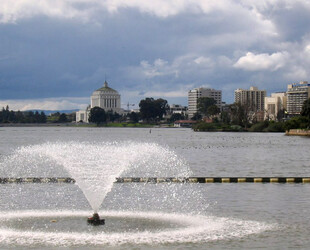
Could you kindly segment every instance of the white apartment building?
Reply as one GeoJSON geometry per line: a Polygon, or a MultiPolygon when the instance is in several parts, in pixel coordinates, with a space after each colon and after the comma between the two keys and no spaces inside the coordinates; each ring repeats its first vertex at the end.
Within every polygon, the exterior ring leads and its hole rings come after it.
{"type": "Polygon", "coordinates": [[[260,111],[264,111],[265,100],[266,94],[266,90],[259,90],[257,89],[259,88],[251,86],[249,90],[240,89],[235,90],[235,100],[233,100],[237,103],[241,103],[242,105],[246,105],[249,109],[251,111],[256,112],[260,111]]]}
{"type": "Polygon", "coordinates": [[[202,88],[197,88],[193,89],[188,92],[188,114],[189,118],[193,117],[193,116],[197,111],[198,113],[197,102],[198,98],[203,97],[207,97],[212,98],[216,101],[216,105],[221,109],[222,101],[222,91],[209,88],[204,88],[200,87],[202,88]]]}
{"type": "Polygon", "coordinates": [[[286,110],[287,108],[287,93],[285,92],[281,92],[277,93],[273,93],[272,92],[271,97],[265,97],[265,105],[264,109],[265,111],[264,119],[272,120],[276,121],[277,119],[278,114],[280,110],[286,110]]]}
{"type": "Polygon", "coordinates": [[[91,98],[91,105],[86,108],[88,109],[76,112],[76,120],[77,122],[82,121],[88,123],[89,113],[90,113],[90,109],[94,107],[99,107],[105,110],[106,112],[111,110],[112,111],[118,113],[122,113],[121,104],[121,98],[119,93],[115,90],[109,87],[107,82],[105,80],[104,84],[105,85],[92,93],[90,100],[91,98]]]}
{"type": "Polygon", "coordinates": [[[306,81],[302,81],[299,83],[288,84],[287,95],[287,112],[289,116],[299,115],[302,109],[302,107],[305,101],[309,98],[310,98],[310,84],[306,81]]]}

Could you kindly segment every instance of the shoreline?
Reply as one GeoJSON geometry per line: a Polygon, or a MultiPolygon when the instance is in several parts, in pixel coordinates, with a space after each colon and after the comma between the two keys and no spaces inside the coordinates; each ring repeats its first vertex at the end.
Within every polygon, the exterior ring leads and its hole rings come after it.
{"type": "Polygon", "coordinates": [[[310,130],[302,129],[290,129],[290,130],[285,132],[285,135],[290,136],[305,136],[310,137],[310,130]]]}
{"type": "Polygon", "coordinates": [[[85,124],[69,123],[0,123],[0,128],[3,127],[64,127],[91,128],[175,128],[175,127],[167,125],[146,124],[135,124],[129,123],[130,124],[123,123],[125,124],[119,123],[114,123],[101,125],[97,126],[96,124],[89,124],[83,123],[85,124]]]}

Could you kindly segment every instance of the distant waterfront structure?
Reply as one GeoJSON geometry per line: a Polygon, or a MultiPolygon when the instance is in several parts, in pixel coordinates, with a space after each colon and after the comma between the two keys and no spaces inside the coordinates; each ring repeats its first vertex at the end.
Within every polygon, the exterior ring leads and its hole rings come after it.
{"type": "Polygon", "coordinates": [[[289,116],[292,116],[299,115],[302,109],[303,104],[309,97],[310,99],[310,84],[306,81],[302,81],[298,83],[289,84],[287,90],[287,112],[289,116]]]}
{"type": "Polygon", "coordinates": [[[189,118],[193,117],[196,112],[197,114],[198,109],[197,106],[197,102],[198,98],[202,97],[206,97],[213,98],[216,102],[217,107],[221,109],[222,103],[222,92],[221,90],[217,90],[210,88],[204,88],[200,87],[202,88],[197,88],[193,89],[188,92],[188,114],[189,118]]]}
{"type": "Polygon", "coordinates": [[[285,92],[279,92],[277,93],[273,93],[272,92],[271,97],[265,97],[265,105],[264,109],[265,111],[265,115],[264,119],[272,120],[276,121],[278,117],[279,112],[282,110],[282,111],[287,110],[287,93],[285,92]]]}
{"type": "Polygon", "coordinates": [[[177,104],[173,104],[169,106],[169,113],[172,114],[177,114],[175,113],[182,114],[186,114],[187,110],[187,107],[182,105],[177,104]]]}
{"type": "Polygon", "coordinates": [[[237,103],[241,103],[242,105],[246,105],[249,109],[249,111],[257,112],[262,111],[264,111],[266,92],[266,90],[259,90],[257,89],[259,88],[251,86],[249,90],[241,89],[240,88],[236,90],[235,89],[234,101],[237,103]]]}
{"type": "Polygon", "coordinates": [[[109,111],[115,112],[120,114],[122,113],[121,104],[121,97],[119,93],[115,90],[109,87],[107,81],[105,81],[103,87],[100,88],[93,92],[90,99],[91,99],[91,104],[85,109],[87,110],[81,110],[76,113],[76,121],[78,122],[82,121],[83,122],[88,123],[89,113],[90,113],[90,109],[94,107],[99,107],[105,110],[106,112],[109,111]]]}

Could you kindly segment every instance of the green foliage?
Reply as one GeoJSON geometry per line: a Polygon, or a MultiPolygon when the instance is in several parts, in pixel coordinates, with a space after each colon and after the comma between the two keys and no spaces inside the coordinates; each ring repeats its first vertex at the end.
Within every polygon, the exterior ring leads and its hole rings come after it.
{"type": "Polygon", "coordinates": [[[90,110],[89,121],[91,123],[96,123],[98,125],[106,122],[107,118],[106,115],[105,110],[99,107],[95,107],[90,110]]]}
{"type": "Polygon", "coordinates": [[[195,114],[194,112],[193,118],[192,116],[191,120],[197,121],[202,119],[202,115],[197,112],[195,114]]]}
{"type": "Polygon", "coordinates": [[[226,124],[230,124],[231,121],[229,113],[225,111],[223,111],[222,113],[221,111],[220,117],[222,122],[226,124]]]}
{"type": "Polygon", "coordinates": [[[119,121],[121,117],[121,115],[117,114],[119,113],[114,112],[111,110],[110,110],[106,112],[106,117],[108,122],[110,122],[119,121]]]}
{"type": "Polygon", "coordinates": [[[207,110],[207,114],[213,116],[211,115],[215,115],[219,113],[220,113],[220,109],[215,105],[212,105],[208,107],[207,110]]]}
{"type": "Polygon", "coordinates": [[[243,127],[242,127],[238,125],[232,125],[229,127],[229,131],[240,132],[244,131],[243,127]]]}
{"type": "Polygon", "coordinates": [[[285,131],[284,124],[283,122],[267,121],[266,119],[265,121],[257,123],[251,126],[252,127],[248,130],[251,132],[283,132],[285,131]]]}
{"type": "Polygon", "coordinates": [[[290,119],[290,120],[285,122],[284,126],[285,130],[296,129],[309,129],[310,125],[310,119],[308,117],[302,116],[297,116],[290,119]]]}
{"type": "Polygon", "coordinates": [[[148,121],[161,120],[168,109],[169,108],[167,100],[161,99],[146,98],[146,99],[140,101],[139,105],[140,109],[141,118],[148,121]]]}
{"type": "Polygon", "coordinates": [[[282,109],[278,111],[277,116],[277,121],[283,121],[286,115],[286,110],[284,109],[282,109]]]}
{"type": "Polygon", "coordinates": [[[308,118],[309,120],[310,118],[310,98],[308,99],[304,102],[301,113],[301,115],[308,118]]]}
{"type": "MultiPolygon", "coordinates": [[[[208,112],[208,108],[215,105],[216,103],[216,102],[213,98],[205,97],[200,97],[199,99],[198,97],[197,103],[197,107],[199,111],[200,112],[205,115],[211,115],[208,112]]],[[[214,112],[215,111],[211,109],[211,111],[212,111],[214,112]]]]}
{"type": "Polygon", "coordinates": [[[267,127],[265,131],[268,132],[285,132],[284,122],[271,122],[268,127],[267,127]]]}
{"type": "Polygon", "coordinates": [[[245,128],[247,128],[249,124],[249,111],[247,106],[240,103],[235,103],[231,105],[230,104],[230,108],[232,119],[232,124],[241,126],[245,128]]]}
{"type": "Polygon", "coordinates": [[[193,126],[193,129],[196,131],[215,132],[215,131],[236,132],[241,132],[245,130],[240,126],[238,125],[231,125],[220,123],[211,123],[199,122],[193,126]]]}
{"type": "Polygon", "coordinates": [[[66,123],[68,121],[67,118],[66,114],[64,113],[63,113],[59,116],[58,121],[60,123],[66,123]]]}
{"type": "Polygon", "coordinates": [[[269,123],[267,120],[266,121],[255,123],[257,124],[252,125],[249,129],[250,132],[261,132],[268,127],[269,123]]]}
{"type": "Polygon", "coordinates": [[[200,122],[196,124],[193,127],[194,130],[201,131],[216,131],[218,128],[215,124],[211,123],[200,122]]]}
{"type": "Polygon", "coordinates": [[[139,121],[139,113],[134,112],[130,112],[132,113],[127,114],[128,119],[129,117],[130,122],[134,123],[138,123],[139,121]]]}
{"type": "Polygon", "coordinates": [[[170,122],[174,122],[178,120],[184,120],[185,118],[186,117],[182,114],[178,113],[173,113],[175,114],[172,114],[169,120],[170,122]]]}
{"type": "Polygon", "coordinates": [[[35,113],[32,111],[23,112],[19,111],[16,112],[12,110],[10,111],[8,106],[5,107],[7,108],[2,108],[2,111],[0,111],[0,123],[46,123],[46,116],[44,112],[39,113],[37,110],[35,113]]]}

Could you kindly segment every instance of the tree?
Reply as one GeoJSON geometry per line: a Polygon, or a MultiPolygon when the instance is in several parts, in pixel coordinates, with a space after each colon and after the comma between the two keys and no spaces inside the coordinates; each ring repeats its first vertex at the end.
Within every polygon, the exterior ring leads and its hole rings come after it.
{"type": "Polygon", "coordinates": [[[132,112],[127,115],[128,116],[130,121],[134,123],[137,123],[139,120],[139,114],[135,112],[132,112]]]}
{"type": "Polygon", "coordinates": [[[160,98],[156,100],[155,101],[156,110],[157,116],[161,119],[164,117],[162,116],[167,114],[166,113],[169,108],[169,106],[167,100],[160,98]]]}
{"type": "Polygon", "coordinates": [[[196,120],[194,121],[201,120],[202,119],[202,115],[197,112],[195,113],[194,113],[192,118],[190,119],[192,120],[196,120]]]}
{"type": "Polygon", "coordinates": [[[310,98],[308,99],[304,102],[304,103],[302,107],[301,115],[306,117],[310,119],[310,98]]]}
{"type": "Polygon", "coordinates": [[[106,113],[107,121],[112,122],[113,122],[120,119],[121,117],[122,116],[117,113],[112,111],[113,110],[108,110],[106,113]]]}
{"type": "Polygon", "coordinates": [[[58,119],[59,124],[60,123],[64,123],[68,121],[67,118],[66,114],[64,113],[60,114],[60,115],[58,119]]]}
{"type": "Polygon", "coordinates": [[[280,109],[277,114],[277,118],[276,116],[277,121],[283,121],[284,117],[285,119],[286,114],[286,110],[284,109],[280,109]]]}
{"type": "Polygon", "coordinates": [[[305,129],[309,128],[310,124],[310,119],[304,116],[297,116],[290,119],[291,120],[286,121],[284,126],[285,128],[285,130],[296,129],[305,129]]]}
{"type": "Polygon", "coordinates": [[[42,110],[40,114],[39,121],[41,123],[46,123],[46,121],[47,119],[45,114],[42,110]]]}
{"type": "Polygon", "coordinates": [[[35,111],[34,116],[34,121],[35,123],[39,123],[40,121],[40,115],[38,111],[35,111]]]}
{"type": "Polygon", "coordinates": [[[207,114],[212,116],[217,114],[221,111],[220,110],[216,105],[212,105],[210,106],[209,106],[207,110],[207,114]]]}
{"type": "Polygon", "coordinates": [[[29,111],[25,113],[25,122],[28,123],[34,123],[34,119],[35,121],[34,116],[34,115],[33,111],[29,111]]]}
{"type": "Polygon", "coordinates": [[[18,123],[23,123],[24,121],[24,116],[22,112],[21,111],[17,111],[16,114],[16,119],[18,123]]]}
{"type": "Polygon", "coordinates": [[[216,102],[213,98],[205,97],[200,97],[199,99],[198,97],[197,103],[197,107],[199,111],[200,112],[205,115],[207,116],[208,114],[208,109],[211,105],[212,106],[216,104],[216,102]]]}
{"type": "Polygon", "coordinates": [[[232,116],[232,123],[238,125],[243,126],[241,127],[247,128],[249,124],[250,118],[250,114],[249,109],[247,105],[242,105],[242,104],[238,102],[231,105],[230,104],[230,108],[232,116]]]}
{"type": "Polygon", "coordinates": [[[90,113],[88,121],[92,123],[96,123],[98,125],[102,123],[106,122],[107,117],[106,116],[105,110],[99,107],[95,107],[90,110],[90,113]]]}
{"type": "Polygon", "coordinates": [[[222,112],[221,113],[221,121],[225,124],[230,124],[231,119],[230,118],[230,114],[226,111],[222,112]]]}
{"type": "Polygon", "coordinates": [[[179,113],[173,113],[170,118],[169,120],[170,122],[174,122],[178,120],[184,120],[185,118],[183,114],[179,113]]]}
{"type": "Polygon", "coordinates": [[[161,98],[156,100],[153,98],[147,98],[145,99],[140,101],[139,105],[140,109],[140,112],[142,119],[149,121],[151,120],[162,119],[163,115],[166,114],[167,109],[169,108],[167,100],[161,99],[161,98]]]}

